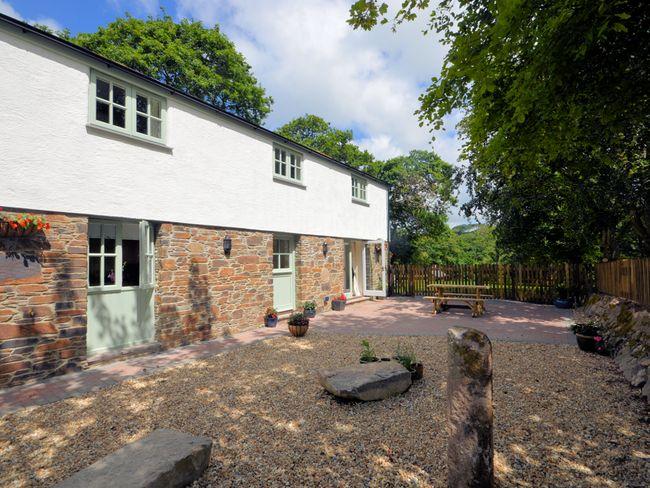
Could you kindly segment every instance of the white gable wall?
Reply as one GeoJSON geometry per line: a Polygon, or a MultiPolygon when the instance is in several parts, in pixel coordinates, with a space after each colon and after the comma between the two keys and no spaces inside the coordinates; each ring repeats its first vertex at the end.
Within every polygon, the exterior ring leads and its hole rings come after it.
{"type": "Polygon", "coordinates": [[[304,188],[273,181],[273,139],[262,132],[245,127],[215,113],[126,76],[91,60],[2,24],[0,31],[0,206],[114,217],[362,239],[387,239],[387,189],[369,179],[367,192],[369,207],[351,202],[350,171],[304,152],[304,188]],[[87,127],[89,79],[91,67],[164,96],[167,100],[167,143],[171,150],[87,127]]]}

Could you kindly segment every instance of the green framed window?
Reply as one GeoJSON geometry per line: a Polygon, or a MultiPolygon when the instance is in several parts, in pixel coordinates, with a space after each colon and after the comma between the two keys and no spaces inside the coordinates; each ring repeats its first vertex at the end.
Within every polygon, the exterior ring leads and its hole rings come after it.
{"type": "Polygon", "coordinates": [[[288,270],[292,269],[291,260],[292,252],[291,239],[287,238],[274,238],[273,245],[273,268],[275,271],[288,270]]]}
{"type": "Polygon", "coordinates": [[[166,102],[165,98],[157,96],[132,85],[99,72],[92,69],[89,102],[89,120],[92,125],[142,139],[164,144],[166,139],[166,102]]]}
{"type": "Polygon", "coordinates": [[[281,146],[274,146],[274,176],[279,178],[302,183],[303,174],[302,161],[302,155],[281,146]]]}
{"type": "Polygon", "coordinates": [[[367,181],[363,179],[356,176],[351,176],[351,182],[352,199],[367,202],[367,181]]]}

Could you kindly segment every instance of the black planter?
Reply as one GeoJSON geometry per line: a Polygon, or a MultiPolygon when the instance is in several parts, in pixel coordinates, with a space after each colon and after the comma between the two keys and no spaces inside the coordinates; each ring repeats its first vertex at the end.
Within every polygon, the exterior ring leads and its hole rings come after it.
{"type": "Polygon", "coordinates": [[[590,336],[576,333],[575,334],[579,349],[588,352],[596,352],[596,342],[594,336],[590,336]]]}
{"type": "Polygon", "coordinates": [[[340,300],[333,300],[332,303],[332,310],[337,311],[342,311],[345,309],[346,301],[340,300]]]}
{"type": "Polygon", "coordinates": [[[304,315],[309,318],[314,318],[316,315],[316,310],[314,309],[304,309],[304,315]]]}
{"type": "Polygon", "coordinates": [[[565,309],[569,309],[573,308],[574,303],[574,299],[572,298],[555,298],[553,302],[553,303],[556,308],[565,309]]]}
{"type": "Polygon", "coordinates": [[[276,316],[275,318],[265,317],[265,326],[268,327],[276,327],[278,322],[278,318],[276,316]]]}
{"type": "Polygon", "coordinates": [[[423,377],[423,364],[421,363],[413,363],[412,365],[412,369],[410,370],[411,374],[411,378],[413,381],[422,379],[423,377]]]}
{"type": "Polygon", "coordinates": [[[375,357],[371,359],[360,359],[360,363],[363,364],[375,362],[379,361],[380,360],[376,357],[375,357]]]}

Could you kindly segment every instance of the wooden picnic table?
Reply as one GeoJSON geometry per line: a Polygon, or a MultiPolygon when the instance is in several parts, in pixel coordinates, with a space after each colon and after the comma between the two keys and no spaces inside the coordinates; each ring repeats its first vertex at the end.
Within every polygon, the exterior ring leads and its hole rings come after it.
{"type": "Polygon", "coordinates": [[[424,298],[431,299],[433,304],[433,314],[437,314],[442,310],[446,308],[449,301],[453,301],[466,303],[472,310],[472,316],[475,317],[482,315],[485,310],[484,299],[492,296],[482,293],[490,288],[485,285],[474,285],[444,284],[435,283],[428,285],[428,288],[434,290],[434,296],[424,298]]]}

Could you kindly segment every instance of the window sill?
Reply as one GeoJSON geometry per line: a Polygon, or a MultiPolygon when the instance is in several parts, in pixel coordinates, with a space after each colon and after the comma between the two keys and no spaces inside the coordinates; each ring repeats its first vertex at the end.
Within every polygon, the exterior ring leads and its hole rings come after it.
{"type": "Polygon", "coordinates": [[[284,177],[277,175],[274,174],[273,179],[273,180],[277,182],[292,185],[306,190],[306,186],[303,182],[284,177]]]}
{"type": "Polygon", "coordinates": [[[272,274],[276,275],[277,274],[291,274],[292,272],[292,268],[283,268],[279,269],[273,269],[272,274]]]}
{"type": "Polygon", "coordinates": [[[127,132],[122,131],[117,129],[113,129],[108,126],[105,126],[101,124],[90,122],[89,121],[86,125],[87,128],[108,133],[134,141],[140,142],[144,144],[153,145],[171,152],[174,149],[163,142],[162,142],[142,137],[136,136],[127,132]]]}
{"type": "Polygon", "coordinates": [[[351,199],[353,203],[368,207],[371,205],[367,202],[367,201],[352,197],[352,199],[351,199]]]}

